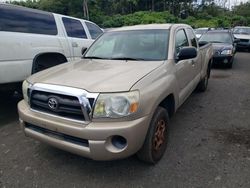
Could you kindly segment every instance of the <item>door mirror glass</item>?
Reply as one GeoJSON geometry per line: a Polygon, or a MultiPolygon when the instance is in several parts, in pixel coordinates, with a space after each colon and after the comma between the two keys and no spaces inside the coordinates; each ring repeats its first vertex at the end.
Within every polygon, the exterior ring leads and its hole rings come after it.
{"type": "Polygon", "coordinates": [[[84,55],[87,50],[86,46],[85,48],[84,46],[81,51],[82,57],[84,55]]]}
{"type": "Polygon", "coordinates": [[[201,47],[206,45],[210,42],[204,41],[199,41],[199,47],[201,47]]]}
{"type": "Polygon", "coordinates": [[[181,48],[177,56],[177,60],[180,61],[180,60],[191,59],[197,57],[197,49],[193,47],[185,47],[181,48]]]}

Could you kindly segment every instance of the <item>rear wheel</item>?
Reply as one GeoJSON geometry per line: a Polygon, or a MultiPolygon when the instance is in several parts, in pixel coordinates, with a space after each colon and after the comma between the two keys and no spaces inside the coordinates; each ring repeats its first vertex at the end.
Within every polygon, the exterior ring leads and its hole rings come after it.
{"type": "Polygon", "coordinates": [[[157,163],[162,157],[165,152],[167,146],[168,134],[168,129],[169,119],[168,115],[167,110],[161,107],[158,107],[151,121],[149,129],[145,140],[143,146],[139,151],[137,154],[138,158],[143,161],[153,164],[157,163]]]}
{"type": "Polygon", "coordinates": [[[203,78],[202,79],[199,83],[197,87],[198,91],[202,92],[206,91],[208,85],[208,81],[210,76],[210,70],[211,70],[210,66],[208,66],[205,77],[203,78]]]}
{"type": "Polygon", "coordinates": [[[198,91],[202,92],[206,91],[208,84],[208,74],[206,74],[206,76],[202,79],[198,85],[198,91]]]}

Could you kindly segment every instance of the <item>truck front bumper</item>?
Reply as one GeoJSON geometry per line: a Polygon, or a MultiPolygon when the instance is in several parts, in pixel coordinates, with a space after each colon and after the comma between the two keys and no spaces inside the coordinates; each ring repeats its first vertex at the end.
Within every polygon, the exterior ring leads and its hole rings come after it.
{"type": "Polygon", "coordinates": [[[216,64],[227,64],[231,62],[234,57],[234,55],[217,55],[213,57],[213,63],[216,64]]]}
{"type": "Polygon", "coordinates": [[[18,108],[19,118],[21,126],[26,136],[31,137],[42,142],[44,142],[53,146],[82,156],[96,160],[111,160],[125,158],[134,154],[141,148],[145,139],[147,132],[150,120],[149,116],[130,121],[114,122],[92,122],[86,126],[80,123],[74,122],[57,117],[50,116],[39,112],[32,111],[27,103],[24,100],[18,103],[18,108]]]}

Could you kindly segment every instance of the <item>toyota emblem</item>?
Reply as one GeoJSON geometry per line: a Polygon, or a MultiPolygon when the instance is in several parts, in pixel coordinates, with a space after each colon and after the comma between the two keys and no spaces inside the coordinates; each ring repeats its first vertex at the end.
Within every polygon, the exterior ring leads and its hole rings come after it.
{"type": "Polygon", "coordinates": [[[48,103],[49,108],[52,110],[57,110],[58,106],[58,102],[56,98],[49,98],[48,103]]]}

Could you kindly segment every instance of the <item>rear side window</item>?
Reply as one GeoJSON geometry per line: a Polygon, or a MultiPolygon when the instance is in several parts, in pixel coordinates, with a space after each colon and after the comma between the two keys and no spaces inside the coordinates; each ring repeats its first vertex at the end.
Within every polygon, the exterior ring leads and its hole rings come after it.
{"type": "Polygon", "coordinates": [[[197,44],[196,37],[194,33],[191,29],[187,29],[187,33],[190,39],[191,43],[192,46],[197,48],[198,45],[197,44]]]}
{"type": "Polygon", "coordinates": [[[92,39],[96,39],[97,37],[103,33],[103,31],[97,26],[96,25],[89,22],[85,22],[88,28],[92,39]]]}
{"type": "Polygon", "coordinates": [[[83,27],[81,22],[78,20],[73,19],[64,17],[62,18],[67,34],[68,37],[78,38],[82,38],[86,39],[87,37],[86,33],[83,27]]]}
{"type": "Polygon", "coordinates": [[[186,34],[184,30],[182,29],[183,30],[179,30],[176,35],[175,44],[175,49],[177,54],[178,54],[181,48],[184,47],[189,46],[188,40],[186,34]]]}
{"type": "Polygon", "coordinates": [[[30,9],[11,6],[5,5],[1,5],[0,8],[0,31],[18,32],[25,33],[41,34],[52,35],[57,35],[57,29],[55,21],[53,14],[41,11],[30,9]]]}

